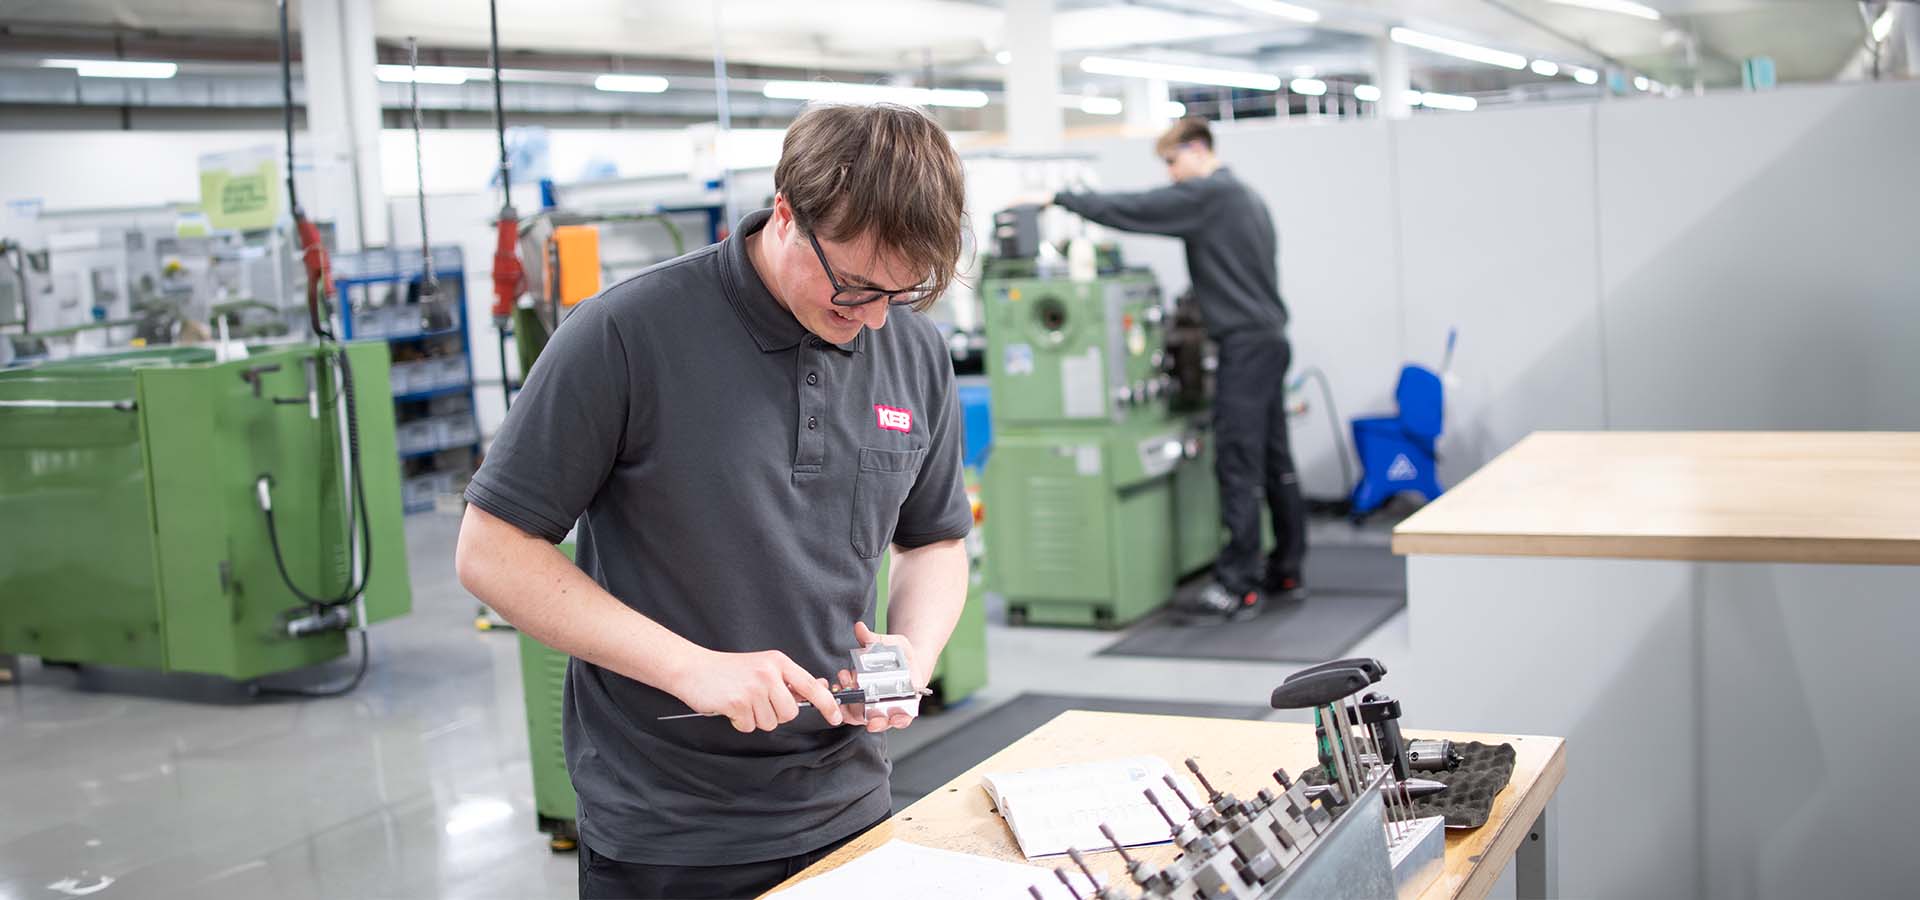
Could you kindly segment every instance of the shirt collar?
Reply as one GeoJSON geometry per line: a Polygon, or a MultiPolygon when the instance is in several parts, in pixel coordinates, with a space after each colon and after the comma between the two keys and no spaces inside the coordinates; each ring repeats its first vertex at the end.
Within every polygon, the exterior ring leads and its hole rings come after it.
{"type": "MultiPolygon", "coordinates": [[[[726,296],[757,345],[764,353],[791,349],[812,336],[790,312],[768,290],[748,256],[746,238],[764,228],[772,216],[772,209],[760,209],[747,214],[721,245],[722,272],[726,296]]],[[[847,344],[832,345],[845,352],[854,353],[864,350],[868,329],[863,329],[847,344]]]]}

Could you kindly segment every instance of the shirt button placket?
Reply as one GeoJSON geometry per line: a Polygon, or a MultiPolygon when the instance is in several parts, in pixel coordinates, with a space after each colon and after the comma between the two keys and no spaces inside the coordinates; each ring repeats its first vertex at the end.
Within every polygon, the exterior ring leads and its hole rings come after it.
{"type": "Polygon", "coordinates": [[[824,414],[824,406],[819,390],[813,390],[819,383],[818,369],[824,349],[817,338],[810,337],[802,343],[798,361],[799,370],[804,373],[804,386],[797,389],[800,427],[798,438],[798,465],[817,471],[824,463],[825,440],[820,428],[820,416],[824,414]]]}

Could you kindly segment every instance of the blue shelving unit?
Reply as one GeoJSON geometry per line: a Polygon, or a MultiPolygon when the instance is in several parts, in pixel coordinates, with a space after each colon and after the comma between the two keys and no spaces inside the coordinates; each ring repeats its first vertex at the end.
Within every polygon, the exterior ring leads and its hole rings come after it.
{"type": "Polygon", "coordinates": [[[480,447],[462,254],[458,246],[433,247],[434,270],[438,291],[428,302],[420,302],[417,285],[424,279],[418,249],[378,249],[338,255],[332,259],[341,339],[385,338],[393,352],[392,386],[405,509],[409,513],[432,509],[435,494],[459,492],[472,472],[480,447]],[[465,398],[464,409],[453,409],[452,398],[465,398]],[[387,296],[375,296],[383,287],[387,296]]]}

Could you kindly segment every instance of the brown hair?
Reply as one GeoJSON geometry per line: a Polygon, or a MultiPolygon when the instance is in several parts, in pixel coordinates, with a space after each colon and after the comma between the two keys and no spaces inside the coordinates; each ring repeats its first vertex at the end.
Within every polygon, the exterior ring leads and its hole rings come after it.
{"type": "Polygon", "coordinates": [[[1210,128],[1206,119],[1197,116],[1183,118],[1177,121],[1164,132],[1155,144],[1155,152],[1164,155],[1184,144],[1191,142],[1199,142],[1211,151],[1213,144],[1210,128]]]}
{"type": "Polygon", "coordinates": [[[871,234],[876,246],[925,271],[928,297],[913,307],[920,312],[933,305],[955,277],[965,233],[964,178],[961,163],[945,132],[928,115],[912,107],[884,103],[869,105],[810,105],[785,132],[781,157],[774,173],[775,188],[788,199],[800,227],[830,240],[843,241],[871,234]]]}

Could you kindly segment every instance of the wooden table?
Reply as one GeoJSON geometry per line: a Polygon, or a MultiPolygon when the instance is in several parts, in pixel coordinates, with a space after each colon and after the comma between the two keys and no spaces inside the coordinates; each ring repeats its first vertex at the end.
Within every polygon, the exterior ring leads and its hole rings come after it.
{"type": "Polygon", "coordinates": [[[1542,432],[1531,435],[1394,529],[1393,550],[1400,554],[1489,555],[1723,561],[1920,565],[1920,433],[1802,432],[1542,432]]]}
{"type": "MultiPolygon", "coordinates": [[[[1005,821],[995,813],[981,784],[981,774],[1154,754],[1184,773],[1184,759],[1193,755],[1218,789],[1245,798],[1272,784],[1271,772],[1278,767],[1295,774],[1315,764],[1314,738],[1309,724],[1092,712],[1074,710],[1058,716],[789,880],[782,888],[835,868],[893,839],[1007,861],[1025,862],[1005,821]]],[[[1559,738],[1408,730],[1408,736],[1514,744],[1517,762],[1508,787],[1497,796],[1488,823],[1479,829],[1447,832],[1444,872],[1422,899],[1484,898],[1511,859],[1525,847],[1520,864],[1540,871],[1523,872],[1522,885],[1537,884],[1541,896],[1553,895],[1551,841],[1545,818],[1547,804],[1565,774],[1564,741],[1559,738]]],[[[1131,884],[1116,852],[1090,853],[1088,860],[1110,883],[1131,884]]],[[[1137,854],[1157,866],[1170,861],[1177,851],[1167,845],[1144,849],[1137,854]]],[[[899,886],[911,897],[911,886],[899,886]]]]}
{"type": "Polygon", "coordinates": [[[1510,729],[1566,736],[1582,759],[1557,795],[1555,831],[1566,847],[1559,882],[1568,895],[1793,898],[1818,895],[1909,896],[1920,879],[1920,857],[1887,842],[1910,833],[1913,810],[1920,809],[1920,779],[1892,777],[1869,748],[1920,746],[1912,691],[1920,676],[1920,433],[1610,432],[1532,434],[1394,529],[1393,550],[1407,556],[1409,658],[1391,661],[1395,694],[1409,711],[1453,727],[1510,729]]]}

